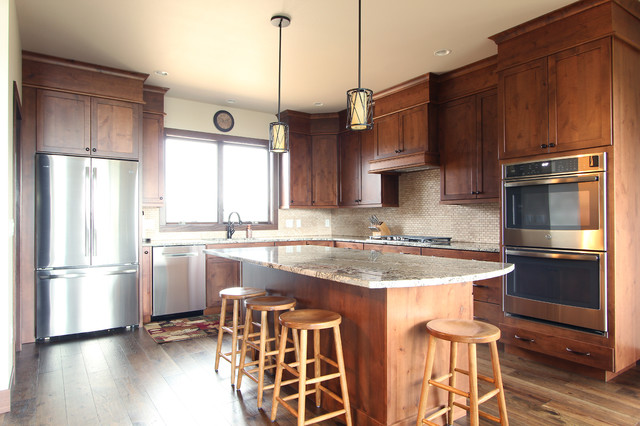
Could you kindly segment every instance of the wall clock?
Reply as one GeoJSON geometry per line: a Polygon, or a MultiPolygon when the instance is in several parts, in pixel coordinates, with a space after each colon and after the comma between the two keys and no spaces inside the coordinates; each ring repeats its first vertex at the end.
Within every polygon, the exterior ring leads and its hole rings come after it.
{"type": "Polygon", "coordinates": [[[230,112],[223,110],[219,110],[221,111],[216,112],[213,118],[213,122],[216,127],[219,131],[225,132],[229,132],[234,126],[234,119],[230,112]]]}

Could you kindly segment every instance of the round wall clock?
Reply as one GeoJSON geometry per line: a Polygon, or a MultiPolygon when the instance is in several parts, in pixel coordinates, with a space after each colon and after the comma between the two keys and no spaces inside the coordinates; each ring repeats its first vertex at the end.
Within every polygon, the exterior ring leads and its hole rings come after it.
{"type": "Polygon", "coordinates": [[[219,131],[226,132],[230,131],[234,126],[234,119],[230,112],[223,110],[219,110],[221,111],[216,112],[213,118],[213,122],[216,127],[219,131]]]}

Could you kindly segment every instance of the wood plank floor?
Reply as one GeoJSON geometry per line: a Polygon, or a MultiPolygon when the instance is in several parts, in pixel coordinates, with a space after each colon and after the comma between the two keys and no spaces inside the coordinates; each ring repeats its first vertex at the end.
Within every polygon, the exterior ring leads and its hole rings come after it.
{"type": "MultiPolygon", "coordinates": [[[[285,409],[279,409],[277,423],[270,423],[271,393],[265,393],[264,411],[256,409],[256,384],[244,379],[241,391],[237,392],[230,386],[228,364],[222,361],[218,374],[213,369],[215,338],[204,338],[161,345],[155,344],[143,329],[98,334],[84,338],[25,345],[16,360],[16,381],[12,396],[12,412],[0,415],[0,425],[28,425],[159,424],[178,425],[191,424],[214,425],[293,425],[296,421],[285,409]]],[[[500,352],[510,425],[640,425],[640,365],[608,383],[571,374],[500,352]]],[[[486,374],[491,371],[486,350],[479,348],[479,370],[486,374]]],[[[492,400],[481,407],[495,414],[498,408],[492,400]]],[[[468,419],[462,418],[455,424],[468,425],[468,419]]],[[[483,419],[480,424],[494,424],[483,419]]],[[[338,423],[324,422],[328,426],[338,423]]]]}

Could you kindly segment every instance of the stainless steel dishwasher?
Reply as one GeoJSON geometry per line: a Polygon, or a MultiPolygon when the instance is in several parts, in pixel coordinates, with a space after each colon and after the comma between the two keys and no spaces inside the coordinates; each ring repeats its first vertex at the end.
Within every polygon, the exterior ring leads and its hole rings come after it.
{"type": "Polygon", "coordinates": [[[157,316],[201,310],[205,308],[206,302],[205,279],[205,264],[204,245],[192,245],[188,246],[153,247],[153,263],[152,294],[153,304],[152,315],[157,316]]]}

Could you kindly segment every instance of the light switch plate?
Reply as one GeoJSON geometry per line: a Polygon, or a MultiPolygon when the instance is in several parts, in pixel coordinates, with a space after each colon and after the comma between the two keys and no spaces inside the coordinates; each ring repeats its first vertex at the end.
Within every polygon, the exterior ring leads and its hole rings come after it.
{"type": "Polygon", "coordinates": [[[286,228],[293,228],[293,219],[287,219],[286,218],[285,223],[286,228]]]}

